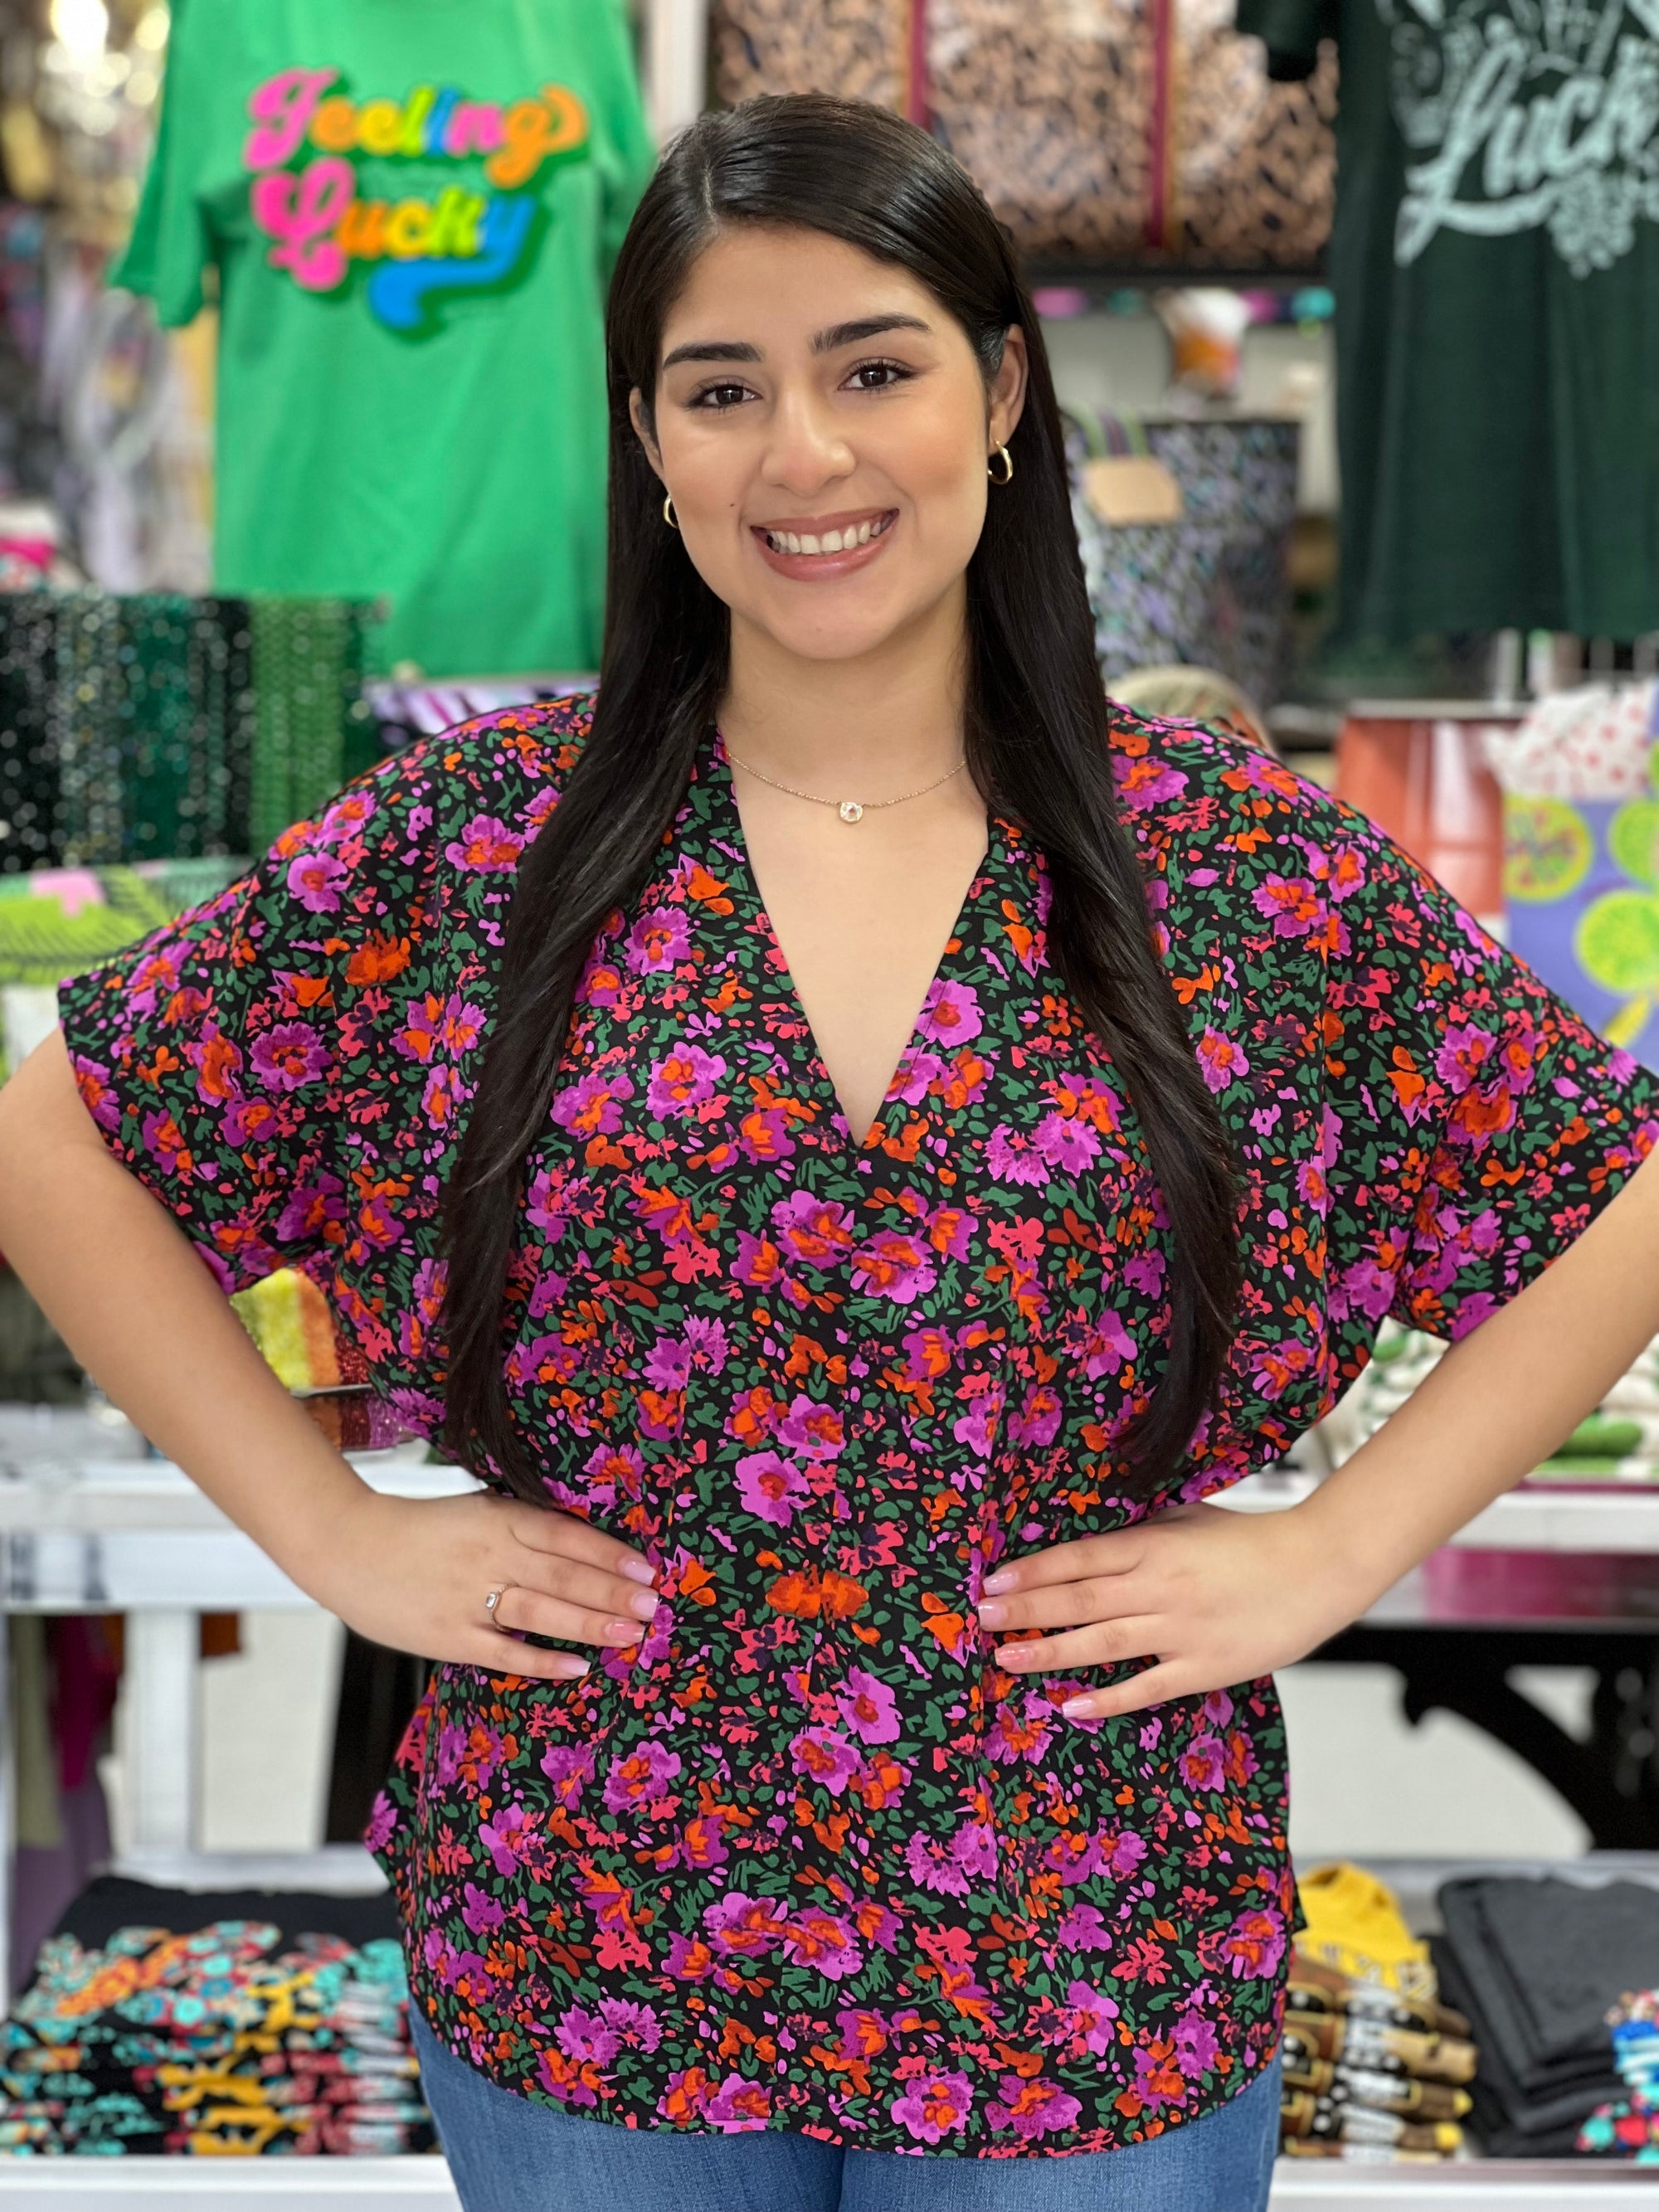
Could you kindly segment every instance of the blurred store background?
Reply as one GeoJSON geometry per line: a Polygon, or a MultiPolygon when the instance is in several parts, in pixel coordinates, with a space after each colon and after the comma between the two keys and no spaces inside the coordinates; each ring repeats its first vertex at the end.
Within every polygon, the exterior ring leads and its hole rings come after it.
{"type": "MultiPolygon", "coordinates": [[[[817,87],[884,100],[935,131],[975,174],[1026,253],[1067,420],[1074,506],[1107,688],[1147,711],[1223,718],[1376,817],[1612,1038],[1659,1064],[1659,21],[1636,0],[1595,10],[1475,1],[1173,0],[485,0],[402,16],[356,0],[0,0],[0,1071],[52,1027],[55,983],[206,896],[362,767],[472,712],[580,687],[597,659],[604,548],[599,321],[608,264],[657,144],[706,104],[817,87]]],[[[1540,2204],[1659,2138],[1607,2012],[1659,1984],[1659,1355],[1650,1354],[1556,1461],[1285,1685],[1298,1785],[1291,1832],[1310,1900],[1284,2202],[1324,2203],[1307,2177],[1385,2157],[1404,2205],[1451,2160],[1480,2166],[1459,2204],[1510,2204],[1504,2173],[1530,2157],[1563,2160],[1540,2204]],[[1557,1950],[1515,1933],[1546,1917],[1582,1971],[1563,2027],[1557,1950]]],[[[356,1837],[422,1680],[419,1664],[349,1638],[227,1533],[90,1386],[0,1261],[0,1587],[4,1609],[4,1978],[16,2011],[0,2028],[0,2199],[37,2154],[319,2150],[390,2160],[431,2144],[407,2067],[366,2098],[336,2092],[184,2127],[110,2058],[126,2027],[113,1998],[82,2038],[82,2105],[52,2095],[46,2053],[133,1924],[190,1932],[252,1912],[315,1940],[314,2014],[403,2052],[391,1921],[356,1837]]],[[[242,1302],[261,1348],[375,1480],[420,1489],[444,1478],[355,1386],[349,1346],[293,1278],[242,1302]]],[[[1433,1344],[1397,1331],[1351,1395],[1250,1501],[1270,1510],[1328,1473],[1433,1364],[1433,1344]]]]}

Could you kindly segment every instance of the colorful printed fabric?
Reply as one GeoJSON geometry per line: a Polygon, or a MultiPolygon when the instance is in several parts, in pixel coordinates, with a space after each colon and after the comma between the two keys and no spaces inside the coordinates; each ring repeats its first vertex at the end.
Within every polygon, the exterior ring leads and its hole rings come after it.
{"type": "Polygon", "coordinates": [[[1258,709],[1271,707],[1281,695],[1290,659],[1291,603],[1285,572],[1296,507],[1300,429],[1291,420],[1180,420],[1128,428],[1121,416],[1068,414],[1066,425],[1071,505],[1094,623],[1097,659],[1109,691],[1129,672],[1176,662],[1212,666],[1241,688],[1258,709]],[[1181,489],[1184,510],[1178,521],[1108,525],[1087,497],[1085,472],[1088,460],[1123,449],[1132,439],[1166,468],[1181,489]]]}
{"type": "Polygon", "coordinates": [[[1541,697],[1519,724],[1489,726],[1483,738],[1488,763],[1504,793],[1522,797],[1549,796],[1571,801],[1647,799],[1651,796],[1655,740],[1659,735],[1659,682],[1589,684],[1541,697]]]}
{"type": "MultiPolygon", "coordinates": [[[[568,1682],[438,1666],[368,1833],[398,1891],[416,1996],[448,2046],[504,2087],[619,2123],[697,2130],[794,2130],[863,2148],[990,2157],[1106,2149],[1198,2118],[1247,2083],[1275,2048],[1295,1898],[1286,1848],[1284,1727],[1269,1680],[1105,1722],[1066,1723],[1056,1708],[1115,1669],[1017,1678],[999,1668],[974,1607],[995,1563],[1145,1516],[1120,1473],[1124,1425],[1158,1382],[1166,1326],[1164,1217],[1133,1115],[1049,958],[1045,863],[1015,825],[999,818],[884,1104],[861,1144],[844,1121],[753,881],[722,746],[710,735],[650,882],[594,944],[548,1122],[530,1158],[509,1297],[508,1387],[549,1499],[648,1552],[665,1601],[640,1641],[568,1682]]],[[[1201,1498],[1281,1454],[1362,1365],[1385,1315],[1454,1335],[1474,1328],[1579,1231],[1650,1146],[1651,1081],[1597,1041],[1370,824],[1236,738],[1119,718],[1115,759],[1173,982],[1247,1178],[1243,1311],[1221,1400],[1166,1496],[1201,1498]]],[[[230,1290],[285,1261],[322,1261],[381,1392],[429,1433],[441,1418],[439,1199],[496,1000],[501,933],[520,855],[556,805],[588,726],[580,701],[502,712],[389,760],[278,842],[243,884],[60,994],[86,1103],[114,1152],[171,1207],[230,1290]]]]}
{"type": "Polygon", "coordinates": [[[0,2154],[16,2155],[173,2154],[222,2156],[326,2153],[386,2155],[434,2147],[408,2028],[406,1977],[397,1944],[381,1938],[356,1948],[335,1936],[303,1935],[279,1953],[280,1930],[264,1922],[222,1921],[185,1935],[144,1926],[119,1929],[105,1947],[86,1950],[72,1936],[54,1936],[41,1947],[34,1980],[0,2027],[0,2154]]]}
{"type": "Polygon", "coordinates": [[[43,868],[0,877],[0,987],[51,987],[86,965],[155,933],[191,905],[217,893],[250,865],[245,857],[228,857],[143,862],[129,866],[43,868]]]}
{"type": "Polygon", "coordinates": [[[1580,2154],[1614,2156],[1638,2164],[1659,2164],[1659,1993],[1650,1990],[1626,1994],[1607,2014],[1617,2071],[1630,2092],[1627,2099],[1599,2105],[1582,2126],[1576,2146],[1580,2154]]]}

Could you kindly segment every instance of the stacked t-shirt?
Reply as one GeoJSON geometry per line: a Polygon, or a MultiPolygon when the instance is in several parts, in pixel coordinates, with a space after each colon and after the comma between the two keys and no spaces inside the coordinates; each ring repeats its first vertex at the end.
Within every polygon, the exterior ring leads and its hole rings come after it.
{"type": "Polygon", "coordinates": [[[1352,2157],[1393,2153],[1407,2160],[1450,2157],[1462,2147],[1462,2118],[1472,2107],[1468,2088],[1478,2059],[1462,2017],[1426,1996],[1407,1997],[1376,1982],[1347,1976],[1300,1949],[1291,1970],[1283,2041],[1282,2148],[1292,2157],[1352,2157]]]}
{"type": "Polygon", "coordinates": [[[1474,1877],[1445,1883],[1437,1895],[1445,1932],[1432,1943],[1442,1992],[1468,2017],[1480,2052],[1471,2124],[1492,2156],[1539,2158],[1572,2152],[1584,2122],[1602,2105],[1624,2098],[1626,2087],[1616,2068],[1607,2014],[1626,1991],[1659,1987],[1659,1890],[1626,1881],[1591,1887],[1553,1878],[1474,1877]]]}
{"type": "Polygon", "coordinates": [[[164,323],[187,323],[204,303],[205,271],[216,270],[222,321],[217,399],[216,580],[221,592],[390,599],[390,620],[374,641],[383,666],[413,660],[431,675],[592,669],[598,662],[604,586],[606,397],[601,309],[615,253],[653,161],[621,0],[175,0],[160,139],[131,245],[115,281],[153,295],[164,323]]]}
{"type": "Polygon", "coordinates": [[[289,1933],[273,1919],[224,1914],[228,1899],[199,1899],[110,1881],[94,1884],[78,1908],[83,1927],[91,1915],[98,1941],[62,1929],[42,1946],[33,1981],[0,2026],[0,2154],[394,2154],[434,2148],[408,2029],[408,1996],[400,1947],[392,1934],[363,1932],[390,1919],[388,1901],[266,1897],[299,1931],[289,1933]],[[106,1924],[117,1902],[166,1911],[168,1921],[106,1924]],[[343,1922],[348,1933],[306,1927],[317,1920],[343,1922]]]}

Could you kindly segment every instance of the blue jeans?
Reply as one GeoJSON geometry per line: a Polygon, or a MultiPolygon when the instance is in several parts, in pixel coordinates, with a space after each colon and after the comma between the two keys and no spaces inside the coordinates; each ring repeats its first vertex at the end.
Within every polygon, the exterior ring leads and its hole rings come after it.
{"type": "Polygon", "coordinates": [[[877,2152],[831,2146],[795,2132],[732,2134],[634,2129],[541,2104],[505,2090],[441,2046],[413,2003],[410,2018],[423,2087],[465,2212],[1266,2212],[1279,2134],[1279,2061],[1249,2088],[1209,2115],[1144,2144],[1113,2152],[995,2159],[877,2152]]]}

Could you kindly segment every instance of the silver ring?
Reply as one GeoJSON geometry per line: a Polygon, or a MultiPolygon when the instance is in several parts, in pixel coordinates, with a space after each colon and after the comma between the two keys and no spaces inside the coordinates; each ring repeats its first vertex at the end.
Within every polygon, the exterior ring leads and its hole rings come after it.
{"type": "Polygon", "coordinates": [[[495,1618],[496,1609],[506,1586],[491,1589],[484,1601],[484,1609],[490,1617],[492,1625],[501,1632],[507,1633],[495,1618]]]}

